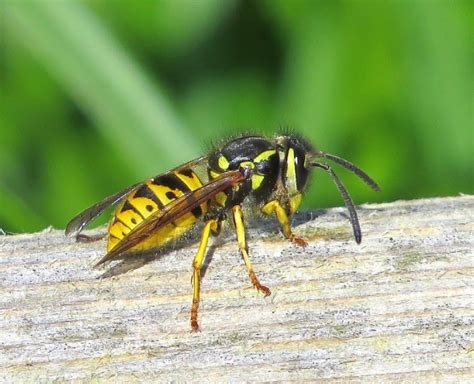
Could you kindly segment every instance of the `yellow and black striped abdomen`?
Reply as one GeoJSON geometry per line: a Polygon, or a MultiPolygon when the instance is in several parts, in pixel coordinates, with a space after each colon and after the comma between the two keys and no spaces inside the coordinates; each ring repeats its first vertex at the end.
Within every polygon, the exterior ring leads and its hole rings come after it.
{"type": "MultiPolygon", "coordinates": [[[[129,232],[157,210],[162,210],[165,206],[184,194],[202,187],[202,183],[196,173],[189,169],[185,169],[162,175],[148,181],[135,191],[128,195],[124,202],[117,207],[113,218],[109,226],[108,253],[124,239],[129,232]]],[[[178,237],[191,228],[198,218],[207,212],[207,204],[203,204],[190,212],[164,227],[144,241],[129,251],[143,251],[152,248],[157,248],[178,237]]]]}

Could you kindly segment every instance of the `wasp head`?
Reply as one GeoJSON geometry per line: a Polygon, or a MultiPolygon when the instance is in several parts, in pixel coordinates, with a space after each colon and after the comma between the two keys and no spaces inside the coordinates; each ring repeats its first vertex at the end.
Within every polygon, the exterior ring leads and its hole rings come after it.
{"type": "Polygon", "coordinates": [[[292,214],[296,212],[301,202],[302,194],[306,187],[310,169],[309,167],[311,155],[314,151],[313,147],[303,139],[296,136],[284,135],[276,137],[276,142],[280,160],[280,176],[284,191],[284,197],[287,201],[286,206],[288,213],[292,214]]]}
{"type": "Polygon", "coordinates": [[[376,191],[380,190],[379,186],[363,171],[352,163],[337,156],[316,150],[310,144],[300,137],[288,135],[283,135],[276,138],[277,147],[279,151],[281,170],[280,177],[285,190],[285,194],[287,199],[287,211],[291,214],[295,213],[301,203],[302,194],[305,189],[310,171],[315,168],[320,168],[329,173],[335,182],[346,204],[353,215],[355,215],[351,199],[344,187],[330,166],[317,160],[324,159],[334,162],[350,171],[359,177],[370,187],[376,191]]]}

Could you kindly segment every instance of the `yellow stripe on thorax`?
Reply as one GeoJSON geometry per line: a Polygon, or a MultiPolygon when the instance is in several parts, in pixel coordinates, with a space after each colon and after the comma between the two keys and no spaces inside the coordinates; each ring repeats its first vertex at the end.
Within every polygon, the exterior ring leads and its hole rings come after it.
{"type": "Polygon", "coordinates": [[[267,160],[273,155],[276,154],[276,150],[272,149],[273,150],[268,150],[261,153],[256,157],[255,156],[254,162],[256,163],[267,160]]]}

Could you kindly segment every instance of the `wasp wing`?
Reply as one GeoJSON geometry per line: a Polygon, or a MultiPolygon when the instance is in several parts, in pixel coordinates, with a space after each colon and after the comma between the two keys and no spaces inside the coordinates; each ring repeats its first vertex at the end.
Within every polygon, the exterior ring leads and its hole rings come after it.
{"type": "MultiPolygon", "coordinates": [[[[116,204],[135,190],[142,186],[145,182],[140,182],[110,196],[88,208],[77,215],[68,223],[65,232],[66,236],[74,236],[79,234],[85,226],[103,213],[107,208],[116,204]]],[[[194,167],[201,163],[201,162],[207,158],[205,155],[181,165],[163,174],[162,175],[194,167]]]]}
{"type": "Polygon", "coordinates": [[[229,188],[246,180],[250,175],[243,170],[236,170],[223,173],[220,176],[199,188],[193,191],[186,193],[167,205],[161,210],[155,212],[134,228],[108,253],[96,264],[96,266],[116,258],[148,238],[149,236],[163,228],[166,225],[178,219],[212,198],[218,193],[224,191],[229,188]]]}
{"type": "Polygon", "coordinates": [[[82,230],[87,224],[95,219],[103,213],[106,208],[115,204],[121,200],[127,195],[143,183],[138,183],[112,195],[97,203],[80,213],[71,220],[67,225],[65,232],[66,236],[73,236],[79,234],[82,230]]]}

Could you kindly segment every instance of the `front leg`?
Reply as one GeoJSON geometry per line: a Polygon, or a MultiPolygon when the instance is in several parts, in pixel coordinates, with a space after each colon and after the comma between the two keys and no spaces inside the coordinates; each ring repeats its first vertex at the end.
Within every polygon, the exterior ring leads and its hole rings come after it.
{"type": "Polygon", "coordinates": [[[290,224],[288,216],[285,210],[277,200],[273,200],[264,205],[261,210],[263,214],[270,215],[276,214],[275,215],[281,226],[282,231],[285,237],[289,240],[295,244],[303,247],[307,245],[307,242],[303,239],[293,234],[290,224]]]}

